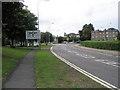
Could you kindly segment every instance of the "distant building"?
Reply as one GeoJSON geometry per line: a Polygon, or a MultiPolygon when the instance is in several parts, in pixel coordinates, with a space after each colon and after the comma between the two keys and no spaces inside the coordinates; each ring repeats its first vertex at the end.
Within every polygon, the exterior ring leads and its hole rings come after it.
{"type": "Polygon", "coordinates": [[[103,31],[99,30],[93,31],[91,33],[91,40],[103,41],[106,40],[116,40],[119,32],[117,29],[110,29],[106,30],[106,29],[103,31]]]}
{"type": "Polygon", "coordinates": [[[71,33],[68,34],[64,33],[64,37],[80,37],[80,35],[79,34],[71,33]]]}
{"type": "Polygon", "coordinates": [[[64,33],[64,37],[68,38],[67,39],[67,41],[71,41],[75,42],[75,41],[79,40],[80,36],[79,34],[71,33],[68,34],[64,33]]]}

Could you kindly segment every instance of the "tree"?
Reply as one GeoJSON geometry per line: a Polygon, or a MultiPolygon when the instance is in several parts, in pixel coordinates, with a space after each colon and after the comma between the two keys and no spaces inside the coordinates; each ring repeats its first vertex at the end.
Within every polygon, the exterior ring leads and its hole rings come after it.
{"type": "Polygon", "coordinates": [[[120,31],[118,31],[117,40],[120,40],[120,31]]]}
{"type": "Polygon", "coordinates": [[[66,41],[67,41],[67,37],[63,37],[63,40],[66,41]]]}
{"type": "Polygon", "coordinates": [[[44,43],[48,44],[48,42],[53,42],[54,39],[52,34],[49,32],[41,32],[41,43],[44,43]]]}
{"type": "Polygon", "coordinates": [[[82,31],[81,39],[84,40],[91,40],[91,31],[94,31],[94,28],[92,24],[91,23],[87,25],[87,24],[84,25],[82,31]]]}
{"type": "Polygon", "coordinates": [[[63,38],[64,37],[60,36],[58,38],[58,43],[62,43],[63,42],[63,38]]]}
{"type": "Polygon", "coordinates": [[[2,14],[3,18],[3,25],[2,23],[3,29],[3,43],[6,39],[9,40],[11,43],[11,47],[14,47],[14,43],[19,42],[24,45],[25,39],[25,31],[28,30],[37,30],[36,26],[37,24],[37,17],[32,13],[28,10],[27,9],[23,9],[23,5],[24,7],[23,3],[19,2],[13,2],[15,3],[11,2],[9,3],[3,2],[5,3],[2,3],[3,8],[2,6],[3,11],[2,9],[3,13],[2,12],[3,16],[2,14]]]}
{"type": "Polygon", "coordinates": [[[17,20],[17,14],[21,9],[22,11],[23,4],[19,2],[14,3],[12,2],[7,3],[9,2],[3,2],[2,5],[2,17],[3,15],[2,19],[3,25],[2,23],[3,31],[3,39],[4,41],[6,37],[11,40],[11,44],[13,47],[13,44],[15,36],[14,35],[19,32],[16,31],[17,25],[16,26],[17,20]]]}
{"type": "Polygon", "coordinates": [[[37,30],[36,26],[37,24],[37,17],[32,13],[28,10],[26,9],[22,9],[21,12],[18,13],[18,17],[20,18],[17,18],[21,20],[17,22],[19,23],[16,24],[18,24],[18,28],[16,28],[20,30],[19,31],[17,34],[17,39],[14,40],[24,42],[26,40],[25,33],[27,30],[37,30]]]}

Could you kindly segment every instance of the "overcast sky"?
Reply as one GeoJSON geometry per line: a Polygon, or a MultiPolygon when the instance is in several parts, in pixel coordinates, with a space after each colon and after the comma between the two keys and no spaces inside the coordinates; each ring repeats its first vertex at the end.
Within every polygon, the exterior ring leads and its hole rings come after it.
{"type": "Polygon", "coordinates": [[[24,4],[27,5],[29,10],[37,16],[38,16],[38,11],[39,9],[39,13],[40,29],[42,32],[49,31],[54,35],[64,36],[64,32],[69,33],[78,33],[78,30],[82,30],[83,25],[86,24],[92,23],[95,29],[95,30],[100,29],[102,30],[106,28],[113,27],[117,29],[118,27],[118,1],[120,1],[120,0],[24,0],[24,4]]]}

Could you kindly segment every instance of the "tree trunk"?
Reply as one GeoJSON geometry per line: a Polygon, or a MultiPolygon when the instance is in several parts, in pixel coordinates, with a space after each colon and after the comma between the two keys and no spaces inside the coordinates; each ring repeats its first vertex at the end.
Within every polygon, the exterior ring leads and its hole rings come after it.
{"type": "Polygon", "coordinates": [[[14,40],[12,38],[10,46],[11,48],[15,48],[14,44],[14,40]]]}

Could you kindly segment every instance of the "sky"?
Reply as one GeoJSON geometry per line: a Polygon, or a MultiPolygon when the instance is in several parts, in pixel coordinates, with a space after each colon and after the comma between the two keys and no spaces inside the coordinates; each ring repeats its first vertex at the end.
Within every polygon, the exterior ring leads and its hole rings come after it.
{"type": "Polygon", "coordinates": [[[63,36],[65,32],[66,33],[78,33],[79,30],[82,30],[83,25],[87,24],[92,23],[95,29],[96,30],[100,29],[101,30],[107,29],[111,27],[118,29],[118,3],[120,0],[24,0],[24,4],[27,5],[29,10],[37,16],[39,15],[39,28],[41,32],[45,32],[48,31],[52,33],[53,35],[57,36],[63,36]]]}

